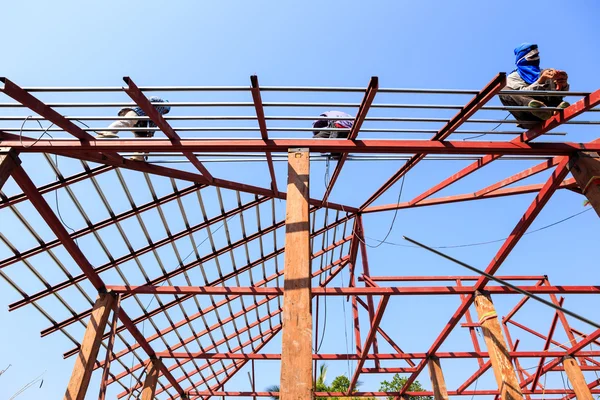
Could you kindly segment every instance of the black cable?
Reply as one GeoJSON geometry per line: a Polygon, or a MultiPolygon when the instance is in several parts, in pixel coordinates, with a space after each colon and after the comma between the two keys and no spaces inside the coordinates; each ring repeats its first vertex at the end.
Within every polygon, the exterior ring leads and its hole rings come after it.
{"type": "MultiPolygon", "coordinates": [[[[495,243],[504,241],[509,238],[504,238],[500,239],[494,240],[489,241],[455,245],[435,246],[429,246],[436,249],[443,249],[460,248],[477,246],[495,243]]],[[[589,208],[557,221],[547,225],[534,230],[524,233],[523,236],[535,233],[554,226],[567,221],[571,219],[584,213],[593,210],[589,208]]],[[[371,237],[365,236],[366,238],[383,243],[390,245],[401,247],[418,248],[418,246],[408,245],[393,242],[383,241],[371,237]]]]}
{"type": "Polygon", "coordinates": [[[402,194],[406,175],[403,175],[400,190],[398,195],[397,204],[392,221],[390,225],[390,227],[386,235],[383,240],[380,240],[374,239],[380,243],[376,245],[370,245],[364,241],[364,244],[371,248],[377,248],[383,244],[384,243],[388,243],[386,241],[393,229],[396,219],[402,194]]]}
{"type": "MultiPolygon", "coordinates": [[[[486,135],[490,133],[484,133],[479,135],[463,138],[463,142],[464,141],[481,137],[486,135]]],[[[493,128],[492,128],[490,132],[492,132],[494,131],[502,125],[502,122],[500,122],[493,128]]],[[[503,120],[504,121],[511,115],[509,112],[503,120]]]]}
{"type": "MultiPolygon", "coordinates": [[[[52,137],[48,132],[49,129],[53,126],[55,126],[53,122],[49,127],[44,130],[42,134],[29,146],[24,146],[23,143],[22,139],[23,129],[26,123],[29,119],[33,117],[34,116],[28,115],[24,120],[20,128],[19,133],[19,137],[20,143],[23,148],[28,148],[32,147],[40,141],[44,135],[46,135],[53,139],[53,135],[52,137]]],[[[36,120],[36,121],[42,130],[44,128],[39,120],[36,120]]]]}

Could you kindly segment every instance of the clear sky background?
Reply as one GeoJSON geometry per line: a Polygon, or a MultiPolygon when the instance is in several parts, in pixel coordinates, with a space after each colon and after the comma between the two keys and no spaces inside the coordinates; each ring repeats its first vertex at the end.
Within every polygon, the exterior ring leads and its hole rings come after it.
{"type": "MultiPolygon", "coordinates": [[[[249,75],[258,74],[261,85],[318,86],[366,86],[371,76],[379,76],[381,87],[480,89],[500,71],[512,71],[514,63],[513,48],[526,41],[540,44],[542,66],[568,70],[572,90],[591,91],[600,88],[598,43],[600,6],[596,1],[359,1],[232,1],[210,2],[180,1],[95,1],[23,1],[6,3],[2,10],[2,42],[0,74],[23,86],[121,86],[123,76],[129,75],[140,85],[249,85],[249,75]]],[[[12,365],[0,378],[0,400],[6,399],[39,374],[44,373],[44,387],[28,389],[19,399],[62,399],[74,360],[62,360],[62,352],[72,347],[60,333],[41,339],[38,332],[48,324],[31,306],[8,314],[7,305],[20,299],[19,294],[0,281],[0,370],[12,365]]],[[[514,197],[400,211],[388,241],[401,244],[403,233],[433,245],[453,245],[505,238],[518,222],[533,196],[514,197]]],[[[500,274],[547,274],[553,284],[600,284],[594,250],[598,247],[598,220],[592,211],[557,226],[524,237],[500,270],[500,274]]],[[[407,351],[426,351],[459,304],[457,298],[404,298],[392,299],[381,325],[407,351]]],[[[463,270],[417,249],[385,245],[368,250],[372,275],[464,274],[463,270]]],[[[401,161],[379,162],[348,162],[330,200],[358,206],[401,165],[401,161]]],[[[428,162],[422,163],[407,176],[401,200],[409,200],[469,162],[428,162]]],[[[532,165],[528,162],[498,162],[438,195],[472,192],[532,165]]],[[[531,227],[532,231],[583,210],[582,197],[566,190],[558,192],[531,227]]],[[[329,299],[328,326],[322,352],[346,352],[344,318],[341,298],[329,299]]],[[[268,187],[265,167],[236,165],[208,166],[218,176],[268,187]]],[[[448,253],[484,269],[502,243],[453,249],[448,253]]],[[[476,368],[476,364],[450,360],[443,362],[448,387],[455,390],[476,368]]],[[[518,319],[543,332],[547,332],[553,312],[530,304],[518,319]]],[[[598,298],[572,295],[564,304],[590,318],[600,318],[598,298]]],[[[365,216],[367,236],[382,239],[389,229],[393,212],[365,216]]],[[[279,381],[278,363],[258,363],[257,390],[279,381]]],[[[597,129],[568,126],[559,128],[570,141],[584,142],[597,138],[597,129]]],[[[458,328],[441,349],[463,351],[472,349],[466,330],[458,328]]],[[[319,197],[323,192],[324,163],[312,163],[311,197],[319,197]]],[[[299,100],[360,102],[361,94],[329,96],[307,95],[299,100]]],[[[55,180],[52,172],[28,166],[34,180],[40,184],[55,180]]],[[[544,343],[518,332],[523,351],[541,349],[544,343]]],[[[362,375],[363,390],[377,390],[384,376],[362,375]]],[[[376,109],[369,115],[390,116],[426,115],[403,110],[376,109]]],[[[329,363],[329,380],[352,369],[345,362],[329,363]]],[[[249,389],[245,371],[225,386],[230,390],[249,389]]],[[[397,102],[442,103],[446,97],[423,97],[402,98],[397,102]]],[[[19,236],[22,232],[13,230],[7,213],[1,213],[1,232],[19,236]]],[[[399,188],[396,184],[377,204],[396,203],[399,188]]],[[[168,97],[172,100],[207,100],[211,97],[179,93],[168,97]]],[[[505,313],[517,300],[497,299],[498,313],[505,313]]],[[[277,173],[280,188],[286,184],[285,166],[280,162],[277,173]]],[[[86,398],[97,398],[98,379],[95,375],[86,398]]],[[[264,94],[264,100],[297,100],[291,96],[264,94]]],[[[494,388],[493,376],[486,374],[479,384],[486,388],[494,388]]],[[[549,387],[562,387],[559,374],[549,375],[549,387]]],[[[451,117],[454,111],[429,112],[426,116],[451,117]]],[[[505,112],[488,112],[477,117],[504,118],[505,112]]],[[[549,174],[542,174],[524,183],[543,182],[549,174]]],[[[439,124],[412,124],[413,128],[437,128],[439,124]]],[[[265,352],[278,352],[279,341],[265,348],[265,352]]],[[[469,96],[455,96],[456,105],[468,102],[469,96]]],[[[573,326],[590,333],[590,327],[573,321],[573,326]]],[[[427,372],[418,379],[429,389],[427,372]]],[[[346,324],[350,323],[350,303],[346,304],[346,324]]],[[[5,189],[6,193],[17,191],[11,181],[5,189]]],[[[555,340],[565,342],[564,332],[559,331],[555,340]]],[[[127,100],[103,95],[93,99],[127,100]]],[[[291,110],[273,110],[273,114],[287,115],[291,110]]],[[[382,94],[375,102],[394,101],[382,94]]],[[[43,99],[62,99],[57,95],[44,95],[43,99]]],[[[599,119],[595,116],[585,115],[581,120],[599,119]]],[[[214,100],[223,101],[223,94],[215,94],[214,100]]],[[[307,110],[309,116],[325,110],[307,110]]],[[[3,247],[2,259],[10,253],[3,247]]],[[[383,345],[381,352],[392,352],[383,345]]]]}

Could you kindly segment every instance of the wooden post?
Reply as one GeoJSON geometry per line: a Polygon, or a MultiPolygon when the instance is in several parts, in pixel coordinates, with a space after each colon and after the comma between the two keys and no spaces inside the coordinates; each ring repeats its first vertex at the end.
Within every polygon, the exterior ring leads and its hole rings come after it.
{"type": "Polygon", "coordinates": [[[116,299],[112,314],[112,319],[110,329],[110,334],[106,348],[106,353],[102,376],[101,379],[101,383],[98,400],[105,400],[106,397],[107,383],[109,377],[111,361],[112,361],[112,352],[114,344],[116,333],[117,326],[118,322],[118,318],[120,306],[120,299],[121,295],[119,294],[116,299]]]}
{"type": "Polygon", "coordinates": [[[434,395],[434,400],[447,400],[449,399],[445,382],[440,363],[439,358],[433,356],[429,358],[428,363],[430,377],[432,384],[434,395]]]}
{"type": "Polygon", "coordinates": [[[574,358],[570,356],[563,357],[563,365],[566,373],[575,393],[577,400],[593,400],[593,397],[589,388],[587,385],[580,367],[577,362],[574,358]]]}
{"type": "Polygon", "coordinates": [[[160,369],[162,365],[161,359],[151,359],[146,368],[146,376],[142,390],[140,400],[154,400],[156,388],[159,376],[160,369]]]}
{"type": "Polygon", "coordinates": [[[80,347],[80,351],[75,363],[71,377],[63,400],[84,400],[87,390],[101,343],[105,328],[111,311],[114,307],[116,299],[114,295],[110,293],[101,293],[95,303],[80,347]]]}
{"type": "Polygon", "coordinates": [[[475,295],[475,305],[479,318],[479,322],[483,332],[493,370],[501,396],[501,400],[523,400],[523,395],[517,377],[510,358],[509,353],[493,303],[489,295],[477,291],[475,295]]]}
{"type": "Polygon", "coordinates": [[[14,149],[6,147],[0,147],[0,190],[9,177],[14,166],[19,165],[21,162],[17,155],[17,153],[14,149]]]}
{"type": "Polygon", "coordinates": [[[600,217],[600,159],[597,153],[580,152],[571,157],[569,164],[569,168],[578,185],[598,215],[600,217]]]}
{"type": "Polygon", "coordinates": [[[313,385],[312,378],[312,322],[311,299],[311,279],[309,239],[309,208],[308,204],[309,192],[309,149],[290,149],[288,155],[288,183],[286,205],[286,233],[284,271],[284,289],[280,394],[280,400],[312,400],[313,385]]]}

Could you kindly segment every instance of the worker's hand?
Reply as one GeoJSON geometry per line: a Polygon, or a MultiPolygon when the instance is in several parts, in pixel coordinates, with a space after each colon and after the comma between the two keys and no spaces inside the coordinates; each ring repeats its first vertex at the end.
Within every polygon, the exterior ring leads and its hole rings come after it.
{"type": "Polygon", "coordinates": [[[555,87],[556,85],[557,90],[565,90],[568,84],[567,79],[568,81],[568,74],[564,71],[556,71],[556,73],[554,77],[555,87]]]}
{"type": "Polygon", "coordinates": [[[547,80],[550,79],[554,79],[555,76],[557,71],[553,69],[546,69],[542,71],[538,80],[539,83],[543,83],[547,80]]]}

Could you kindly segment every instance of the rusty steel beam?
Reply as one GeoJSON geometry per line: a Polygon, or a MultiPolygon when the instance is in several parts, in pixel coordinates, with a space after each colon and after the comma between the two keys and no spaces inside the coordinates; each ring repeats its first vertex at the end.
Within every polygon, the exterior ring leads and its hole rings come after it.
{"type": "MultiPolygon", "coordinates": [[[[365,92],[363,99],[360,105],[352,127],[349,133],[347,140],[352,141],[356,139],[376,94],[379,87],[378,77],[372,76],[365,92]]],[[[342,170],[343,166],[347,159],[348,154],[344,153],[338,161],[335,169],[326,188],[323,198],[323,204],[325,205],[342,170]]]]}
{"type": "MultiPolygon", "coordinates": [[[[255,74],[250,77],[251,83],[251,91],[258,123],[261,134],[261,138],[266,142],[268,139],[268,133],[260,90],[258,78],[255,74]]],[[[271,186],[275,196],[279,194],[277,186],[276,177],[272,156],[270,152],[265,152],[269,171],[271,178],[271,186]]]]}
{"type": "MultiPolygon", "coordinates": [[[[137,250],[124,255],[93,269],[97,274],[106,271],[115,266],[127,262],[167,244],[206,228],[213,224],[224,220],[230,217],[260,204],[269,200],[265,198],[262,198],[245,204],[243,207],[234,209],[184,230],[164,238],[137,250]]],[[[10,305],[9,308],[11,311],[59,291],[86,279],[85,275],[81,274],[34,294],[10,305]]],[[[203,258],[202,260],[193,262],[187,265],[190,268],[202,261],[207,261],[212,258],[207,259],[203,258]]],[[[53,332],[47,332],[43,331],[42,336],[53,332]]],[[[212,253],[206,257],[210,257],[215,254],[212,253]]]]}
{"type": "MultiPolygon", "coordinates": [[[[266,141],[259,139],[183,139],[176,143],[163,139],[146,140],[126,139],[102,140],[91,142],[82,142],[74,140],[54,140],[40,139],[34,147],[23,146],[18,140],[6,140],[1,143],[22,153],[33,152],[44,152],[84,158],[88,152],[103,152],[132,151],[173,153],[190,152],[218,153],[222,152],[233,153],[260,152],[286,152],[288,148],[299,148],[308,147],[313,152],[325,152],[375,154],[433,154],[466,155],[480,154],[498,157],[504,155],[529,156],[568,156],[580,151],[595,152],[600,151],[600,142],[581,143],[567,142],[528,143],[499,141],[489,142],[467,141],[437,141],[382,139],[355,140],[351,141],[344,139],[270,139],[266,141]]],[[[172,174],[179,172],[180,176],[193,176],[195,181],[225,187],[226,180],[210,180],[198,178],[197,174],[193,174],[139,162],[118,161],[124,167],[148,171],[167,170],[172,174]],[[131,164],[140,164],[135,167],[131,164]]],[[[267,193],[257,193],[273,196],[272,190],[261,189],[267,193]]],[[[87,155],[93,159],[94,155],[87,155]]]]}
{"type": "MultiPolygon", "coordinates": [[[[102,165],[97,167],[78,173],[63,179],[40,186],[37,189],[40,194],[45,194],[66,186],[82,181],[86,179],[115,169],[115,167],[106,165],[102,165]]],[[[28,199],[24,193],[21,193],[16,195],[0,200],[0,209],[1,209],[15,205],[28,199]]]]}
{"type": "MultiPolygon", "coordinates": [[[[107,288],[117,293],[130,294],[165,294],[178,295],[182,294],[207,295],[281,295],[285,292],[282,287],[263,287],[265,288],[232,286],[226,287],[200,286],[183,286],[129,285],[107,285],[107,288]]],[[[375,296],[379,295],[410,296],[435,295],[458,295],[473,294],[479,286],[432,286],[428,287],[354,287],[312,288],[312,294],[318,296],[375,296]]],[[[534,294],[600,294],[600,286],[582,285],[578,286],[520,286],[519,288],[534,294]]],[[[502,286],[490,286],[485,288],[486,292],[496,295],[507,294],[521,294],[520,292],[511,288],[502,286]]]]}
{"type": "Polygon", "coordinates": [[[381,299],[377,309],[369,331],[366,337],[365,342],[354,374],[350,381],[350,382],[347,394],[349,396],[351,395],[353,390],[356,385],[367,356],[371,346],[372,345],[377,333],[377,327],[379,326],[389,300],[389,296],[383,296],[381,299]]]}
{"type": "Polygon", "coordinates": [[[84,131],[79,127],[73,123],[32,95],[5,77],[0,77],[0,82],[3,82],[0,86],[0,91],[35,112],[62,129],[68,132],[80,140],[85,141],[95,141],[94,137],[84,131]]]}
{"type": "MultiPolygon", "coordinates": [[[[147,341],[150,342],[161,336],[165,335],[183,325],[189,321],[192,321],[240,297],[241,296],[230,296],[214,305],[208,307],[193,315],[154,335],[148,338],[147,341]]],[[[221,320],[219,323],[215,324],[206,330],[193,336],[198,338],[223,325],[257,308],[275,298],[275,296],[270,296],[254,304],[231,316],[221,320]]],[[[282,276],[283,270],[262,281],[255,283],[255,286],[263,285],[281,276],[282,276]]],[[[327,266],[313,273],[313,277],[317,276],[321,273],[342,262],[343,258],[334,262],[331,266],[327,266]]],[[[136,349],[136,345],[124,350],[118,354],[119,357],[123,356],[136,349]]],[[[130,370],[135,371],[143,366],[143,364],[139,364],[130,370]]],[[[65,358],[69,355],[74,354],[76,349],[72,349],[70,353],[65,354],[65,358]]],[[[128,375],[127,370],[118,376],[118,378],[128,375]]],[[[244,327],[235,334],[243,333],[244,327]]],[[[189,338],[183,341],[186,343],[194,338],[189,338]]],[[[175,350],[181,346],[177,345],[171,349],[175,350]]],[[[212,348],[205,348],[204,351],[210,351],[212,348]]],[[[183,301],[183,298],[174,301],[183,301]]],[[[112,379],[109,383],[113,383],[112,379]]],[[[165,308],[169,306],[168,303],[165,308]]]]}
{"type": "MultiPolygon", "coordinates": [[[[130,77],[123,77],[123,79],[128,86],[124,90],[131,98],[143,111],[150,119],[170,140],[174,144],[178,143],[181,139],[179,136],[171,126],[157,110],[143,93],[137,86],[130,77]]],[[[210,183],[215,179],[208,170],[197,158],[192,152],[187,151],[182,153],[189,160],[191,164],[199,170],[203,176],[207,178],[210,183]]]]}
{"type": "MultiPolygon", "coordinates": [[[[106,292],[106,286],[100,277],[94,270],[90,263],[63,226],[45,200],[42,195],[37,192],[37,189],[25,171],[19,166],[13,172],[13,177],[23,191],[54,233],[62,242],[64,247],[80,268],[94,287],[100,292],[106,292]]],[[[118,315],[121,322],[150,357],[154,356],[154,351],[147,342],[128,317],[124,310],[120,309],[118,315]]],[[[175,380],[169,372],[164,376],[170,380],[175,380]]],[[[181,394],[183,393],[181,387],[175,386],[176,390],[181,394]]]]}
{"type": "MultiPolygon", "coordinates": [[[[550,199],[552,195],[568,173],[567,165],[569,160],[566,156],[559,164],[530,205],[509,236],[498,251],[495,256],[486,269],[485,272],[492,275],[497,271],[521,238],[526,232],[542,209],[550,199]]],[[[458,309],[453,315],[442,331],[438,336],[430,348],[429,353],[436,352],[474,301],[473,295],[462,301],[458,309]]],[[[426,362],[422,361],[417,368],[417,372],[413,373],[407,380],[402,390],[403,393],[407,391],[410,386],[415,380],[420,372],[426,367],[426,362]]],[[[477,281],[474,286],[477,290],[490,289],[485,287],[489,280],[487,277],[481,276],[477,281]]],[[[532,288],[535,290],[541,288],[538,286],[532,288]]]]}
{"type": "MultiPolygon", "coordinates": [[[[70,234],[71,238],[76,239],[98,230],[102,229],[111,225],[160,206],[206,187],[206,185],[195,184],[176,191],[167,195],[131,209],[120,214],[115,215],[76,231],[70,234]]],[[[56,239],[19,253],[19,255],[12,256],[0,261],[0,269],[1,269],[27,258],[61,245],[60,240],[56,239]]],[[[11,305],[9,309],[13,310],[23,305],[29,304],[30,302],[39,298],[34,295],[29,298],[25,298],[11,305]]],[[[266,201],[269,199],[263,198],[262,202],[266,201]]],[[[257,203],[253,202],[254,206],[257,203]]]]}
{"type": "MultiPolygon", "coordinates": [[[[447,138],[467,120],[497,94],[506,84],[506,73],[500,73],[494,78],[475,96],[443,127],[430,139],[433,142],[442,142],[447,138]]],[[[407,173],[420,161],[426,156],[423,152],[418,152],[410,159],[387,181],[360,206],[361,211],[368,207],[407,173]]]]}
{"type": "MultiPolygon", "coordinates": [[[[377,206],[370,206],[362,212],[364,213],[388,211],[396,209],[412,208],[444,204],[448,204],[457,202],[477,200],[533,193],[539,192],[543,188],[544,184],[531,184],[509,188],[502,188],[477,197],[474,193],[470,193],[430,199],[426,199],[418,203],[405,202],[398,204],[392,204],[377,206]]],[[[572,190],[578,187],[572,178],[562,182],[557,189],[567,189],[572,190]]]]}
{"type": "MultiPolygon", "coordinates": [[[[546,133],[552,129],[584,112],[589,110],[600,104],[600,90],[597,90],[554,116],[550,119],[531,129],[511,141],[511,143],[526,143],[546,133]]],[[[411,204],[416,204],[446,187],[478,170],[488,164],[501,157],[501,155],[486,155],[486,156],[464,168],[458,172],[437,185],[411,200],[411,204]]]]}

